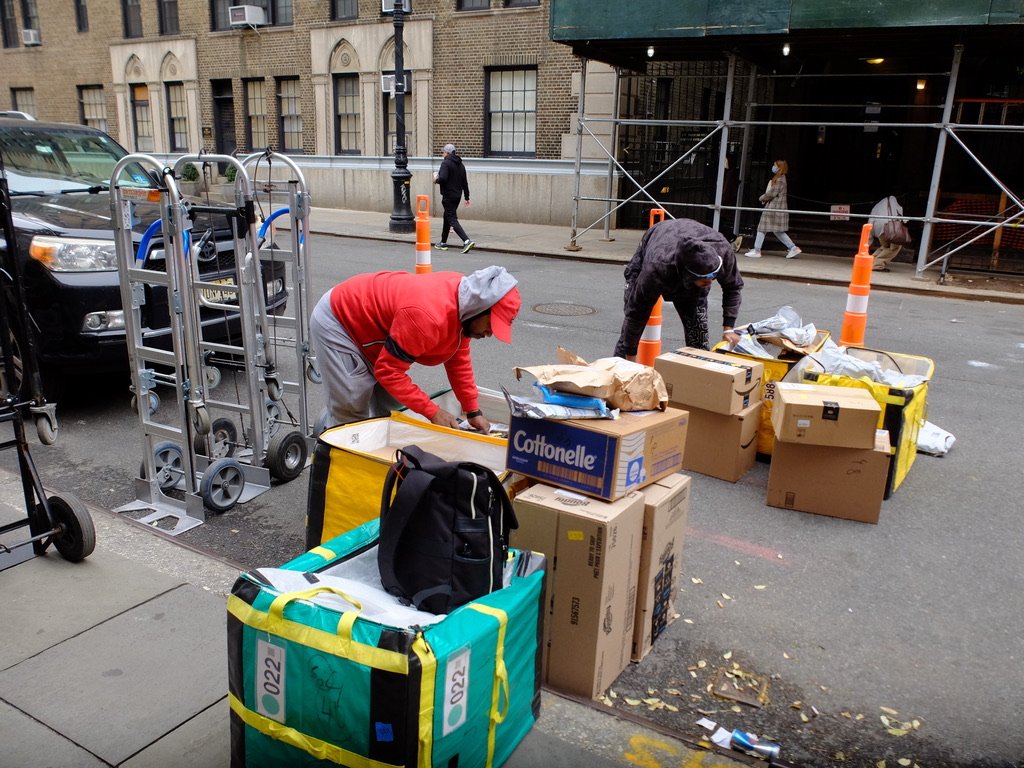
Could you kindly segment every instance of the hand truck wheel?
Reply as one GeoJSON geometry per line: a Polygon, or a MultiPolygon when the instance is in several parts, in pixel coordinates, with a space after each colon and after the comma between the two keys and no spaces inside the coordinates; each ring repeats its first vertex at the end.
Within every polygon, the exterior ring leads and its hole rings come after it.
{"type": "MultiPolygon", "coordinates": [[[[148,408],[147,415],[152,417],[156,412],[160,405],[160,399],[157,393],[149,391],[146,396],[147,404],[148,408]]],[[[131,400],[131,407],[134,412],[138,413],[138,396],[133,394],[131,400]]]]}
{"type": "Polygon", "coordinates": [[[51,419],[49,415],[45,414],[38,414],[35,418],[35,422],[38,438],[41,444],[49,446],[56,444],[59,431],[59,426],[55,418],[51,419]]]}
{"type": "Polygon", "coordinates": [[[300,475],[305,467],[308,452],[306,440],[300,432],[296,431],[285,432],[279,430],[270,440],[267,449],[265,464],[272,477],[285,482],[291,481],[300,475]]]}
{"type": "Polygon", "coordinates": [[[210,509],[216,512],[225,512],[235,505],[240,498],[245,486],[245,480],[241,465],[235,458],[224,457],[211,463],[204,473],[199,486],[201,496],[205,505],[210,509]]]}
{"type": "Polygon", "coordinates": [[[273,437],[280,429],[284,416],[283,410],[279,402],[268,398],[265,402],[266,433],[269,437],[273,437]]]}
{"type": "Polygon", "coordinates": [[[205,435],[210,433],[212,426],[211,418],[205,404],[201,403],[196,404],[189,402],[189,409],[191,410],[192,424],[196,433],[200,435],[205,435]]]}
{"type": "Polygon", "coordinates": [[[283,393],[282,385],[278,379],[274,376],[269,376],[266,380],[267,393],[270,400],[276,401],[280,401],[283,393]]]}
{"type": "Polygon", "coordinates": [[[52,523],[61,528],[61,532],[53,539],[54,546],[62,557],[70,562],[80,562],[93,552],[96,541],[95,528],[85,505],[74,495],[66,494],[62,496],[55,495],[47,497],[49,508],[53,518],[52,523]]]}
{"type": "MultiPolygon", "coordinates": [[[[165,492],[175,488],[184,477],[183,455],[182,450],[178,445],[172,442],[163,442],[156,445],[153,450],[155,472],[158,485],[161,491],[165,492]]],[[[140,469],[140,474],[145,480],[145,462],[140,469]]]]}
{"type": "Polygon", "coordinates": [[[217,459],[232,456],[237,444],[238,433],[234,422],[228,418],[222,417],[213,420],[209,436],[197,434],[194,438],[194,449],[197,454],[206,455],[207,449],[207,436],[210,441],[210,459],[217,459]]]}
{"type": "Polygon", "coordinates": [[[208,390],[213,390],[222,382],[222,372],[217,366],[206,365],[204,368],[204,377],[208,390]]]}

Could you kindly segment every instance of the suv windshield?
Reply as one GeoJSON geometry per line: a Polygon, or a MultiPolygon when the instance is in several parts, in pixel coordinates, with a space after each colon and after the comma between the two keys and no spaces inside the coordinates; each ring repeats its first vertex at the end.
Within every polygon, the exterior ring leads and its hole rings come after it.
{"type": "MultiPolygon", "coordinates": [[[[72,126],[39,128],[27,122],[23,125],[0,127],[0,150],[7,173],[11,194],[32,194],[86,191],[99,186],[105,188],[109,186],[114,165],[128,153],[105,134],[72,126]]],[[[122,183],[131,186],[151,187],[155,183],[140,165],[132,164],[125,168],[122,183]]]]}

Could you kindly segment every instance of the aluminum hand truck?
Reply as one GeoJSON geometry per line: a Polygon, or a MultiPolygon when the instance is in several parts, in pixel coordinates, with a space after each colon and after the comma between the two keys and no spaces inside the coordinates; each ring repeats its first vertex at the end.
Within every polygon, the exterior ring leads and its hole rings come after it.
{"type": "MultiPolygon", "coordinates": [[[[189,155],[179,158],[173,167],[177,177],[188,164],[202,164],[204,176],[212,164],[232,164],[235,170],[236,231],[245,234],[236,240],[236,262],[240,268],[235,285],[212,284],[193,275],[199,307],[205,311],[234,310],[241,313],[241,335],[227,342],[213,343],[201,338],[199,343],[208,383],[207,405],[214,417],[210,434],[198,437],[195,448],[200,460],[232,456],[255,466],[265,466],[274,480],[289,481],[301,474],[312,446],[308,421],[308,398],[302,371],[309,366],[308,311],[305,258],[308,251],[304,233],[308,228],[309,195],[300,171],[291,160],[270,152],[263,155],[268,163],[274,161],[289,174],[284,181],[288,207],[274,210],[278,180],[269,180],[256,192],[247,170],[251,167],[229,156],[189,155]],[[282,248],[272,239],[271,221],[293,211],[292,248],[282,248]],[[272,211],[257,233],[255,211],[257,204],[262,214],[267,206],[272,211]],[[272,314],[266,304],[280,294],[287,294],[287,304],[277,303],[272,314]],[[241,435],[230,417],[216,417],[218,410],[241,417],[241,435]],[[221,369],[234,373],[225,385],[221,369]],[[235,399],[229,399],[231,383],[235,384],[235,399]]],[[[204,206],[193,206],[193,211],[206,211],[204,206]]]]}
{"type": "Polygon", "coordinates": [[[19,467],[27,514],[25,518],[0,525],[0,571],[44,554],[51,543],[67,561],[79,562],[91,554],[95,546],[95,531],[92,520],[84,504],[71,494],[47,496],[29,450],[24,423],[24,411],[28,410],[35,420],[39,439],[43,444],[51,445],[56,441],[58,429],[54,404],[44,401],[24,294],[20,247],[14,227],[10,194],[3,159],[0,155],[0,217],[3,229],[4,245],[0,266],[2,281],[0,288],[0,350],[2,354],[2,380],[0,388],[0,423],[11,423],[14,435],[13,439],[0,442],[0,449],[15,448],[18,454],[19,467]],[[29,538],[15,541],[12,534],[27,526],[29,530],[29,538]],[[19,342],[13,331],[12,316],[17,327],[26,331],[19,342]]]}

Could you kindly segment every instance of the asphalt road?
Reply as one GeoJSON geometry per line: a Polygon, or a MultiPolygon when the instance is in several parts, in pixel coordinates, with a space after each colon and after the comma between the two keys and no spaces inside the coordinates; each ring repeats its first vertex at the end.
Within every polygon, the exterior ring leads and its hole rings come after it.
{"type": "MultiPolygon", "coordinates": [[[[1024,367],[1021,307],[875,291],[870,298],[866,346],[932,358],[936,372],[928,394],[928,418],[958,439],[945,458],[920,455],[905,482],[885,504],[877,526],[770,508],[764,504],[768,465],[759,463],[736,485],[696,474],[683,560],[684,582],[676,620],[643,663],[628,668],[613,687],[615,707],[692,738],[701,734],[696,722],[704,713],[731,728],[741,728],[781,742],[783,758],[801,765],[896,766],[901,758],[925,766],[1023,766],[1024,658],[1020,480],[1024,466],[1020,444],[1024,418],[1018,395],[1024,367]],[[712,697],[706,691],[717,669],[734,665],[768,679],[769,706],[758,710],[712,697]],[[662,700],[679,710],[631,703],[643,699],[662,700]]],[[[479,385],[527,393],[528,382],[515,382],[512,366],[551,363],[559,343],[590,360],[610,355],[621,323],[621,267],[479,252],[467,256],[451,251],[434,255],[434,268],[464,271],[494,263],[508,267],[520,280],[525,303],[510,346],[489,338],[473,345],[479,385]]],[[[32,453],[46,486],[72,491],[90,504],[113,509],[132,500],[142,444],[125,377],[99,380],[78,378],[58,406],[62,434],[54,447],[32,444],[32,453]]],[[[179,539],[246,567],[277,565],[303,551],[306,480],[306,473],[181,535],[179,539]]],[[[740,321],[754,321],[791,304],[806,321],[839,334],[846,290],[792,282],[748,279],[740,321]]],[[[413,253],[408,245],[318,237],[311,272],[314,297],[349,275],[376,269],[412,269],[413,253]]],[[[669,307],[662,332],[666,350],[681,344],[680,323],[669,307]]],[[[441,371],[417,368],[415,377],[427,391],[445,385],[441,371]]],[[[720,320],[717,288],[712,293],[711,320],[720,320]]],[[[320,413],[320,392],[310,393],[310,411],[320,413]]],[[[235,386],[228,374],[218,389],[235,386]]]]}

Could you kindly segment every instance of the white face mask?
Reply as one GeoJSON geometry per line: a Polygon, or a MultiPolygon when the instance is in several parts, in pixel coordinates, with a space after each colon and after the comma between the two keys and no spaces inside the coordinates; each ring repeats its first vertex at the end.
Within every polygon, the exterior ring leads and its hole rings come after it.
{"type": "Polygon", "coordinates": [[[779,169],[778,166],[773,164],[772,168],[771,166],[771,171],[773,174],[778,173],[779,169]]]}

